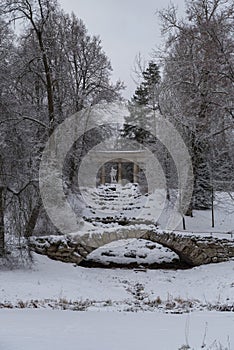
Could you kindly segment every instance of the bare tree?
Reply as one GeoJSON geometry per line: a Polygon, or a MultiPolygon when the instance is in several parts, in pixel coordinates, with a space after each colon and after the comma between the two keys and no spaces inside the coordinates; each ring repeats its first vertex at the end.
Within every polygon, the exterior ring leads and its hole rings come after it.
{"type": "Polygon", "coordinates": [[[213,202],[213,180],[217,175],[217,168],[214,163],[218,161],[224,165],[226,176],[233,169],[228,148],[229,131],[233,128],[233,70],[234,64],[232,52],[234,47],[233,34],[233,22],[234,6],[232,1],[226,0],[198,0],[186,2],[186,17],[178,20],[176,10],[173,5],[168,9],[160,12],[163,33],[167,36],[164,58],[164,76],[163,89],[164,101],[163,105],[165,114],[169,115],[171,119],[183,132],[190,150],[193,163],[194,179],[194,194],[190,209],[195,208],[201,209],[210,208],[213,202]],[[226,157],[221,156],[226,152],[226,157]]]}
{"type": "MultiPolygon", "coordinates": [[[[5,74],[1,64],[0,74],[4,74],[5,89],[9,90],[9,95],[1,94],[6,101],[0,122],[5,131],[6,155],[4,162],[8,176],[6,193],[7,215],[15,218],[7,222],[15,222],[14,231],[23,228],[25,237],[31,235],[35,228],[42,210],[42,206],[38,186],[38,173],[41,155],[46,141],[53,132],[56,126],[68,116],[86,107],[97,103],[102,100],[110,101],[119,97],[119,93],[122,87],[121,83],[112,84],[110,78],[112,69],[109,60],[102,49],[100,39],[89,35],[83,23],[73,15],[69,16],[62,11],[55,0],[25,0],[21,1],[9,0],[0,0],[1,14],[12,25],[18,20],[23,24],[17,41],[14,42],[13,49],[6,63],[11,73],[5,74]]],[[[81,142],[78,147],[83,147],[81,142]]]]}

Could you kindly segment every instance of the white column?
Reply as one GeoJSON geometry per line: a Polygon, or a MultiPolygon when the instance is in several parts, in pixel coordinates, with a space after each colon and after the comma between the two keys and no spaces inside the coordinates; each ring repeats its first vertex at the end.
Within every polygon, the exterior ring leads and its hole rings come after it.
{"type": "Polygon", "coordinates": [[[139,168],[137,164],[135,163],[134,162],[133,169],[133,182],[136,183],[138,182],[138,174],[139,168]]]}
{"type": "Polygon", "coordinates": [[[106,164],[102,165],[101,172],[101,183],[104,184],[105,184],[106,180],[105,182],[105,165],[106,164]]]}
{"type": "Polygon", "coordinates": [[[118,165],[118,183],[121,184],[122,178],[122,165],[121,160],[119,160],[118,165]]]}

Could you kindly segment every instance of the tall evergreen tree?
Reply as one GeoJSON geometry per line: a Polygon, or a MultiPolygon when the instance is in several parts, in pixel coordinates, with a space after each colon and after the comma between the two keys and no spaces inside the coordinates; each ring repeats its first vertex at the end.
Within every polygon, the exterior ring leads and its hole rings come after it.
{"type": "Polygon", "coordinates": [[[130,116],[125,118],[125,124],[123,133],[124,137],[137,141],[141,144],[145,144],[156,156],[164,170],[167,182],[167,199],[170,200],[169,185],[171,178],[171,160],[166,148],[161,142],[159,142],[156,136],[157,132],[157,125],[156,121],[157,117],[161,112],[159,100],[159,96],[161,83],[160,68],[154,61],[150,61],[147,68],[142,73],[142,81],[136,89],[134,94],[129,104],[130,116]]]}
{"type": "Polygon", "coordinates": [[[160,110],[159,103],[159,89],[161,80],[159,67],[154,61],[150,61],[147,68],[142,72],[142,81],[136,89],[134,94],[129,104],[130,116],[125,119],[124,132],[123,131],[124,136],[128,138],[133,139],[141,143],[145,141],[150,142],[152,141],[152,136],[145,128],[154,130],[155,124],[155,117],[154,112],[160,110]]]}
{"type": "Polygon", "coordinates": [[[143,80],[139,86],[137,88],[132,99],[133,103],[139,106],[145,106],[149,108],[150,109],[155,110],[159,109],[159,103],[158,98],[159,90],[159,86],[161,79],[160,74],[159,67],[155,62],[151,61],[150,61],[148,66],[145,71],[142,72],[142,76],[143,80]]]}

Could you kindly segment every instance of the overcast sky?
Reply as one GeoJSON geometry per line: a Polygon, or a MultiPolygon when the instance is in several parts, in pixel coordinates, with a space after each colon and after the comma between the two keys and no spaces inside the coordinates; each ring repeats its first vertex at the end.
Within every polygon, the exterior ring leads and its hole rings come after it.
{"type": "MultiPolygon", "coordinates": [[[[150,60],[153,49],[157,47],[161,42],[159,21],[155,13],[157,9],[166,8],[169,4],[171,0],[60,0],[61,7],[67,12],[73,11],[77,16],[83,20],[90,34],[95,34],[100,36],[104,50],[111,61],[113,69],[113,81],[119,79],[125,82],[126,88],[123,94],[125,98],[130,98],[134,92],[135,88],[133,68],[136,56],[140,53],[145,60],[150,60]]],[[[183,13],[183,0],[174,0],[173,3],[177,5],[180,13],[183,13]]]]}

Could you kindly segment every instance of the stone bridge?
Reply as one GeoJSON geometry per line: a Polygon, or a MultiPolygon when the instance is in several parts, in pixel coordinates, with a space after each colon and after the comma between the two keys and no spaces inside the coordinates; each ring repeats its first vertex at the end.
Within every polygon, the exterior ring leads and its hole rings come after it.
{"type": "Polygon", "coordinates": [[[84,258],[90,253],[99,247],[111,242],[122,239],[133,238],[142,238],[163,245],[178,254],[182,263],[190,267],[197,266],[204,264],[214,263],[226,261],[234,257],[234,240],[227,235],[227,239],[208,236],[204,236],[192,234],[188,234],[173,232],[166,232],[160,231],[153,227],[147,229],[145,228],[133,226],[126,226],[121,228],[109,230],[101,233],[94,232],[81,236],[67,235],[69,236],[54,236],[32,237],[30,243],[31,249],[37,253],[45,255],[52,259],[66,262],[75,263],[79,265],[84,258]]]}
{"type": "Polygon", "coordinates": [[[210,236],[203,236],[191,234],[187,234],[171,232],[165,232],[159,233],[151,232],[147,232],[144,238],[151,241],[156,242],[164,246],[169,248],[179,255],[181,261],[185,263],[190,266],[199,266],[199,265],[226,261],[234,257],[234,240],[230,239],[222,239],[210,236]]]}

